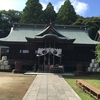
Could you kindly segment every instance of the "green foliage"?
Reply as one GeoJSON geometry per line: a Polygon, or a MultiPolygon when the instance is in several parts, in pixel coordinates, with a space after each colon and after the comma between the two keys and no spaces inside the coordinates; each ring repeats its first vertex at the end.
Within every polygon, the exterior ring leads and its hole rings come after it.
{"type": "Polygon", "coordinates": [[[8,20],[9,22],[9,23],[13,25],[14,23],[18,23],[21,17],[22,13],[22,12],[14,10],[11,10],[7,11],[4,10],[0,11],[2,14],[2,20],[8,20]]]}
{"type": "Polygon", "coordinates": [[[77,21],[72,24],[74,25],[83,25],[83,23],[84,19],[77,19],[77,21]]]}
{"type": "Polygon", "coordinates": [[[0,11],[0,37],[4,37],[8,35],[13,24],[16,23],[29,23],[44,24],[44,23],[46,24],[50,22],[50,21],[55,23],[56,24],[74,25],[83,25],[88,27],[89,28],[88,33],[89,31],[89,35],[93,41],[95,37],[98,30],[99,30],[100,24],[100,16],[98,17],[89,17],[85,18],[79,15],[76,15],[75,11],[72,5],[71,4],[70,0],[65,0],[64,5],[62,5],[57,14],[54,10],[54,8],[50,2],[48,4],[45,10],[43,12],[42,7],[42,6],[39,2],[39,0],[28,0],[26,3],[26,5],[23,11],[23,12],[18,11],[14,10],[5,11],[5,10],[0,11]]]}
{"type": "Polygon", "coordinates": [[[72,24],[75,25],[83,25],[84,18],[81,16],[77,15],[77,20],[72,24]]]}
{"type": "Polygon", "coordinates": [[[76,79],[81,79],[85,81],[89,84],[96,88],[100,89],[100,74],[98,74],[94,73],[96,74],[91,75],[93,74],[89,75],[77,76],[78,77],[73,76],[75,77],[64,77],[65,79],[68,83],[80,97],[82,100],[95,100],[95,98],[94,98],[87,93],[83,91],[83,89],[76,85],[76,79]]]}
{"type": "Polygon", "coordinates": [[[70,0],[66,0],[64,3],[64,5],[62,5],[60,9],[59,10],[59,11],[57,15],[56,23],[59,24],[65,24],[70,25],[74,23],[76,21],[77,17],[76,13],[72,5],[71,4],[70,0]]]}
{"type": "Polygon", "coordinates": [[[100,18],[98,17],[93,17],[89,18],[85,18],[83,22],[83,25],[85,25],[89,27],[89,36],[92,37],[90,38],[94,40],[95,37],[98,30],[99,30],[100,24],[100,18]]]}
{"type": "Polygon", "coordinates": [[[9,33],[11,28],[14,23],[18,23],[20,19],[20,17],[22,13],[18,11],[14,10],[11,10],[7,11],[3,10],[1,11],[0,12],[0,24],[1,22],[0,26],[0,30],[3,30],[1,31],[0,32],[0,39],[2,37],[6,37],[9,33]]]}
{"type": "Polygon", "coordinates": [[[54,8],[50,2],[49,2],[45,10],[44,11],[44,21],[43,19],[44,23],[48,24],[46,23],[49,23],[50,21],[54,22],[56,18],[56,11],[55,13],[54,8]]]}
{"type": "Polygon", "coordinates": [[[38,23],[38,24],[42,22],[43,19],[42,18],[43,15],[41,14],[43,13],[42,10],[42,6],[39,2],[39,0],[28,0],[26,3],[26,7],[24,8],[22,18],[21,16],[21,21],[19,22],[24,23],[38,23]]]}
{"type": "Polygon", "coordinates": [[[97,32],[99,30],[100,24],[100,17],[90,17],[84,18],[80,16],[78,16],[78,20],[77,18],[76,22],[73,23],[73,25],[83,25],[88,27],[90,29],[88,31],[90,38],[94,40],[97,32]]]}
{"type": "Polygon", "coordinates": [[[100,63],[100,44],[97,44],[97,47],[96,45],[95,49],[96,61],[100,63]]]}

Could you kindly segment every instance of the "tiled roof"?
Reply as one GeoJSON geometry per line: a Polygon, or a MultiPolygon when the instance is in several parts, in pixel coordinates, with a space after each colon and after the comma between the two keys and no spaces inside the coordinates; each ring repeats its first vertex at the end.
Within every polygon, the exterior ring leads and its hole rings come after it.
{"type": "MultiPolygon", "coordinates": [[[[43,34],[41,33],[45,32],[46,28],[45,26],[47,25],[29,25],[31,27],[28,27],[28,25],[25,25],[23,23],[23,26],[19,25],[17,25],[11,28],[10,34],[6,37],[5,38],[1,38],[0,41],[15,42],[27,42],[26,37],[30,38],[34,38],[35,37],[40,35],[38,34],[43,34]]],[[[93,40],[89,37],[87,32],[86,31],[84,26],[76,26],[60,25],[55,25],[55,30],[56,28],[55,32],[56,31],[62,35],[70,39],[76,39],[74,42],[74,44],[98,44],[99,42],[93,40]]]]}

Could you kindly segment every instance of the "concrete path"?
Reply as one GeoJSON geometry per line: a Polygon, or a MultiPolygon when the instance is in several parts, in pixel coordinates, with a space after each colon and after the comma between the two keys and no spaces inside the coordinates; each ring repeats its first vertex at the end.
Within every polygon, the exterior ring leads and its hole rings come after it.
{"type": "Polygon", "coordinates": [[[29,89],[26,93],[22,100],[81,100],[80,98],[69,85],[64,79],[61,75],[53,74],[45,74],[43,75],[37,75],[35,79],[31,85],[29,89]]]}

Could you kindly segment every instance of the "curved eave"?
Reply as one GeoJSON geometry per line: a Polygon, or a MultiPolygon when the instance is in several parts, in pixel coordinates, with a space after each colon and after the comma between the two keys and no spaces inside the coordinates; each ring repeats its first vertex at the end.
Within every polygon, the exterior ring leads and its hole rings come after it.
{"type": "Polygon", "coordinates": [[[11,45],[20,44],[28,44],[28,42],[27,41],[25,42],[18,41],[20,42],[12,41],[0,41],[0,45],[9,46],[11,43],[11,45]]]}
{"type": "Polygon", "coordinates": [[[46,39],[49,38],[47,39],[51,38],[52,39],[53,38],[61,40],[65,40],[63,39],[68,40],[70,39],[66,37],[60,37],[54,34],[46,34],[42,36],[36,36],[33,38],[38,38],[42,39],[42,38],[46,39]]]}
{"type": "Polygon", "coordinates": [[[52,35],[48,34],[50,35],[46,35],[42,37],[38,37],[32,38],[26,37],[26,40],[29,42],[45,42],[43,41],[50,42],[55,42],[53,41],[60,43],[72,43],[76,40],[74,39],[70,39],[63,37],[57,37],[56,35],[52,35]]]}

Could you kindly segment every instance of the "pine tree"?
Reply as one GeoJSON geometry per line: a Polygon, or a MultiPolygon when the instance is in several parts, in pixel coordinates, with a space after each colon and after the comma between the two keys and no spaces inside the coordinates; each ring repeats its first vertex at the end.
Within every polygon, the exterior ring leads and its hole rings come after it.
{"type": "Polygon", "coordinates": [[[56,18],[56,11],[55,13],[54,8],[50,2],[49,2],[45,10],[44,11],[44,21],[45,23],[49,23],[50,21],[54,22],[56,18]]]}
{"type": "Polygon", "coordinates": [[[66,0],[64,3],[64,5],[62,5],[58,12],[56,22],[59,24],[65,24],[69,25],[74,23],[76,21],[77,17],[76,13],[72,5],[71,4],[70,0],[66,0]]]}
{"type": "Polygon", "coordinates": [[[39,0],[28,0],[26,3],[26,7],[24,8],[22,17],[20,22],[23,23],[41,23],[42,21],[42,12],[43,14],[42,10],[42,6],[39,2],[39,0]]]}

